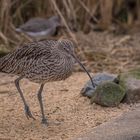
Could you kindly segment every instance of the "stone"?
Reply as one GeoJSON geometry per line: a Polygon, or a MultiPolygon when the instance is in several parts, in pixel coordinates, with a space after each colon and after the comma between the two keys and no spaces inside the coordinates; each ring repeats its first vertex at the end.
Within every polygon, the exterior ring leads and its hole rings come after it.
{"type": "Polygon", "coordinates": [[[94,94],[91,99],[91,103],[93,103],[93,102],[103,106],[112,107],[118,106],[123,98],[125,94],[125,90],[119,85],[113,82],[108,81],[110,82],[105,82],[99,85],[96,89],[94,93],[94,94]]]}
{"type": "Polygon", "coordinates": [[[115,80],[117,76],[112,74],[107,73],[103,72],[105,73],[99,73],[92,77],[93,83],[96,85],[94,89],[90,80],[85,84],[80,93],[84,96],[86,96],[90,98],[94,95],[94,92],[97,87],[97,86],[106,81],[114,81],[115,80]]]}
{"type": "Polygon", "coordinates": [[[85,134],[78,136],[71,140],[140,140],[140,122],[139,124],[140,118],[140,106],[139,104],[136,108],[130,111],[123,114],[117,118],[102,124],[96,127],[91,129],[90,131],[85,133],[85,134]]]}
{"type": "Polygon", "coordinates": [[[119,85],[123,87],[125,89],[126,93],[125,98],[124,96],[123,102],[130,104],[132,103],[136,103],[140,102],[140,69],[134,69],[136,70],[132,70],[126,73],[123,73],[118,76],[119,85]]]}

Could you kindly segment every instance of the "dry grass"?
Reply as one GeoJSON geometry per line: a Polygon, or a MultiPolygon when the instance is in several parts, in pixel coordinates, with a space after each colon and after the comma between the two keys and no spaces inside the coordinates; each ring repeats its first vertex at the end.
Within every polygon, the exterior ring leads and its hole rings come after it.
{"type": "MultiPolygon", "coordinates": [[[[118,73],[127,71],[131,69],[133,69],[140,66],[140,48],[139,43],[140,41],[139,36],[140,34],[139,33],[131,35],[127,35],[123,36],[122,35],[118,36],[113,35],[115,34],[110,34],[107,32],[92,32],[87,35],[81,33],[77,33],[76,35],[79,43],[80,44],[79,47],[80,48],[78,54],[83,63],[84,65],[85,63],[86,68],[93,72],[100,72],[104,71],[112,73],[118,73]]],[[[77,66],[76,69],[77,70],[81,70],[81,68],[77,66]]]]}
{"type": "Polygon", "coordinates": [[[140,4],[139,0],[133,0],[133,2],[130,0],[126,1],[122,0],[99,0],[101,1],[95,0],[64,0],[60,1],[56,0],[27,0],[29,1],[22,0],[24,1],[16,0],[1,0],[0,3],[0,39],[2,43],[8,46],[9,45],[16,45],[21,43],[28,38],[24,36],[24,37],[20,35],[20,37],[15,31],[15,27],[16,27],[28,20],[29,18],[37,16],[44,17],[48,17],[52,15],[57,14],[61,17],[63,23],[66,28],[69,35],[70,36],[76,40],[75,36],[74,35],[71,31],[72,30],[82,30],[86,32],[89,32],[93,24],[93,23],[98,25],[102,29],[108,29],[112,23],[112,22],[116,21],[115,22],[123,25],[120,27],[128,26],[132,26],[135,22],[140,20],[140,4]]]}
{"type": "Polygon", "coordinates": [[[0,51],[4,51],[4,53],[8,52],[14,48],[12,47],[16,47],[22,44],[23,42],[31,40],[29,37],[23,34],[19,34],[15,32],[15,28],[25,22],[29,19],[33,17],[43,17],[47,18],[53,15],[59,15],[65,27],[60,34],[60,38],[64,36],[68,36],[72,38],[80,45],[84,46],[84,51],[79,47],[78,52],[83,60],[89,60],[87,62],[91,69],[93,66],[96,70],[95,71],[109,70],[115,72],[122,70],[124,66],[128,65],[129,66],[133,64],[138,62],[139,57],[139,51],[131,51],[131,48],[125,48],[121,45],[116,45],[121,46],[119,51],[118,47],[116,47],[111,53],[111,49],[114,45],[110,42],[106,44],[104,40],[104,33],[100,33],[103,35],[98,37],[98,33],[93,33],[86,35],[82,38],[83,32],[79,37],[79,33],[74,33],[75,30],[85,32],[83,33],[88,33],[94,29],[109,30],[113,28],[113,32],[115,24],[115,33],[122,33],[126,32],[130,30],[133,32],[138,31],[140,26],[140,0],[126,0],[128,1],[120,0],[76,0],[78,1],[72,0],[39,0],[41,1],[35,0],[27,0],[29,1],[23,0],[0,0],[0,51]],[[88,49],[84,44],[88,38],[88,46],[92,46],[88,49]],[[135,58],[131,60],[131,55],[135,56],[135,58]],[[128,53],[128,56],[119,56],[128,53]],[[98,46],[106,46],[102,52],[103,47],[98,46]],[[120,58],[115,59],[114,60],[114,56],[118,57],[120,58]],[[102,43],[102,45],[98,45],[98,43],[102,43]],[[93,43],[93,39],[95,43],[93,43]]]}

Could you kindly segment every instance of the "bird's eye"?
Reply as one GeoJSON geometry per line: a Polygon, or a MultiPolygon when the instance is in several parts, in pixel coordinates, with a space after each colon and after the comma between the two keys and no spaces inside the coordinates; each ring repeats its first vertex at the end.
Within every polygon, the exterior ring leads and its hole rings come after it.
{"type": "Polygon", "coordinates": [[[67,48],[65,46],[64,49],[65,50],[67,51],[67,48]]]}

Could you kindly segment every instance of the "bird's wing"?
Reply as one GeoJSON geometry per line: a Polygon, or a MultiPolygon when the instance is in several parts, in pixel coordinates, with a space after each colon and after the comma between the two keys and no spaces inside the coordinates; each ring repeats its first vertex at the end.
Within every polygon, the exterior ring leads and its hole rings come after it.
{"type": "Polygon", "coordinates": [[[46,19],[38,18],[33,18],[35,19],[31,19],[24,24],[19,27],[22,31],[27,32],[39,32],[45,30],[51,26],[47,20],[46,19]]]}
{"type": "Polygon", "coordinates": [[[30,66],[34,64],[40,58],[45,56],[46,59],[50,57],[52,54],[52,45],[55,45],[56,43],[56,41],[50,40],[46,41],[34,42],[26,44],[5,56],[1,58],[0,59],[0,71],[8,73],[19,74],[21,73],[30,66]]]}

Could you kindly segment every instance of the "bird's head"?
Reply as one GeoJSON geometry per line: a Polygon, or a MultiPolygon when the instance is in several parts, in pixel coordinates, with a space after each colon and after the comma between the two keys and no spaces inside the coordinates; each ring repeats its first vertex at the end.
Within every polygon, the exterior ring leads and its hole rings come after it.
{"type": "Polygon", "coordinates": [[[91,77],[89,73],[84,66],[77,57],[75,53],[75,48],[77,47],[76,43],[73,42],[73,41],[66,39],[60,39],[62,40],[58,40],[58,49],[60,50],[68,56],[70,57],[78,63],[88,75],[94,88],[95,88],[95,84],[93,82],[91,77]]]}
{"type": "Polygon", "coordinates": [[[74,54],[75,56],[75,51],[76,45],[73,41],[66,39],[62,39],[58,40],[58,49],[59,49],[64,53],[72,57],[74,54]]]}
{"type": "Polygon", "coordinates": [[[62,25],[61,20],[59,16],[52,16],[49,20],[51,24],[55,27],[61,27],[62,25]]]}

